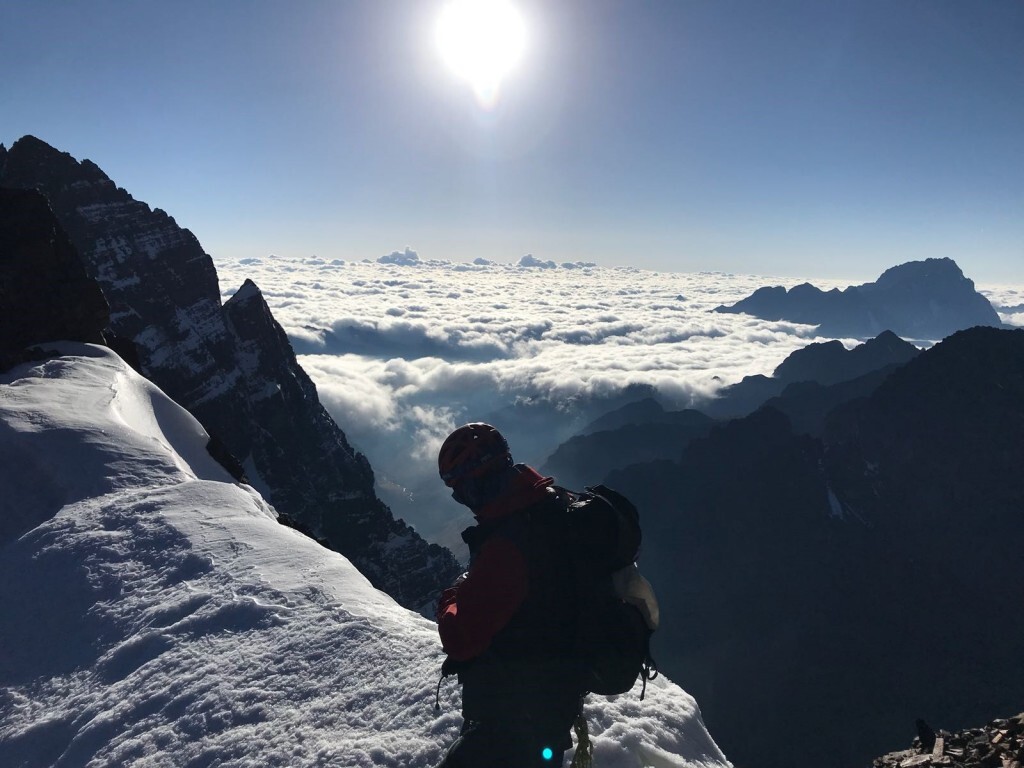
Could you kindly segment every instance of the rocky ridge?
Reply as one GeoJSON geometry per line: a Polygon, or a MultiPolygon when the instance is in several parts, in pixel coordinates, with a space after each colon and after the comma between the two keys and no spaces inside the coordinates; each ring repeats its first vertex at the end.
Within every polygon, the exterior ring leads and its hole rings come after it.
{"type": "Polygon", "coordinates": [[[770,377],[762,375],[745,376],[742,381],[722,389],[714,399],[700,406],[701,410],[717,418],[734,418],[748,415],[772,398],[782,396],[789,386],[810,383],[824,387],[850,382],[873,373],[909,362],[921,350],[887,330],[848,350],[840,340],[812,343],[791,353],[773,372],[770,377]]]}
{"type": "Polygon", "coordinates": [[[375,584],[409,608],[424,610],[460,569],[450,552],[424,541],[375,497],[373,470],[319,403],[315,387],[297,362],[288,342],[255,284],[247,283],[235,298],[222,307],[217,275],[212,260],[191,232],[178,226],[171,216],[131,197],[88,159],[81,162],[28,135],[0,155],[0,186],[41,191],[80,256],[88,275],[97,281],[110,308],[110,329],[135,343],[142,372],[188,410],[245,468],[248,478],[264,492],[284,518],[353,561],[375,584]]]}
{"type": "Polygon", "coordinates": [[[919,734],[914,740],[910,749],[889,753],[872,761],[872,768],[1021,768],[1024,763],[1024,712],[1015,717],[994,720],[984,726],[952,732],[941,730],[936,733],[922,720],[917,723],[919,734]]]}

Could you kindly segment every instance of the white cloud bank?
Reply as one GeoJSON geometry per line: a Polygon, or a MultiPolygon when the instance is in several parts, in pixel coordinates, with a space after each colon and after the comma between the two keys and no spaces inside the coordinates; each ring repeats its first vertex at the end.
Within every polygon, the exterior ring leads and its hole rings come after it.
{"type": "MultiPolygon", "coordinates": [[[[599,268],[582,261],[561,267],[528,254],[517,264],[496,264],[480,258],[473,265],[423,259],[409,248],[374,262],[340,264],[273,257],[216,263],[226,297],[248,277],[257,282],[315,382],[325,405],[374,467],[389,503],[428,537],[456,547],[460,508],[445,500],[433,466],[433,452],[450,429],[469,420],[493,419],[512,439],[517,458],[539,465],[556,446],[580,427],[600,401],[616,406],[615,397],[630,388],[656,392],[667,407],[680,408],[696,404],[722,386],[752,374],[768,374],[793,351],[809,343],[813,327],[712,312],[717,305],[734,303],[763,285],[796,285],[806,279],[707,273],[659,273],[629,268],[599,268]],[[554,404],[555,414],[529,421],[522,409],[507,411],[515,403],[554,404]]],[[[847,282],[810,280],[821,288],[845,287],[847,282]]],[[[998,299],[1010,303],[1013,289],[1001,289],[998,299]]]]}
{"type": "Polygon", "coordinates": [[[988,299],[995,309],[1004,324],[1020,327],[1024,327],[1024,288],[1019,286],[998,285],[978,288],[979,292],[988,299]]]}

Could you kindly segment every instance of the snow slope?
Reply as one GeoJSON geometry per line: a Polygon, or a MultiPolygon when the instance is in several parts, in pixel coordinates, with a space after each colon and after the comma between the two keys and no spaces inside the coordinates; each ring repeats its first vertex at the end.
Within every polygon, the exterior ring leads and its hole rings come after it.
{"type": "MultiPolygon", "coordinates": [[[[206,434],[196,421],[104,347],[61,343],[62,357],[20,367],[0,376],[0,712],[0,762],[5,766],[377,766],[427,768],[437,763],[459,727],[458,687],[449,680],[441,689],[441,713],[432,708],[442,655],[433,625],[376,590],[347,560],[276,522],[274,512],[251,487],[236,484],[205,452],[206,434]]],[[[727,766],[727,762],[705,730],[693,699],[672,683],[659,678],[641,703],[637,693],[588,703],[597,768],[727,766]]]]}

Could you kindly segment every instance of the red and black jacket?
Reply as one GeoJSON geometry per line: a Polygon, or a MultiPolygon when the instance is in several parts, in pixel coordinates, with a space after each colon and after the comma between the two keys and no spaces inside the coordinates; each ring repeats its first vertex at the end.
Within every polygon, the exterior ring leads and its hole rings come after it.
{"type": "Polygon", "coordinates": [[[479,523],[462,533],[471,553],[469,573],[461,583],[443,592],[438,611],[438,627],[444,649],[454,661],[463,687],[463,717],[480,722],[518,720],[558,729],[569,727],[579,711],[581,693],[579,663],[574,654],[576,625],[573,579],[564,541],[567,499],[551,487],[552,481],[524,465],[516,465],[510,487],[495,501],[476,512],[479,523]]]}

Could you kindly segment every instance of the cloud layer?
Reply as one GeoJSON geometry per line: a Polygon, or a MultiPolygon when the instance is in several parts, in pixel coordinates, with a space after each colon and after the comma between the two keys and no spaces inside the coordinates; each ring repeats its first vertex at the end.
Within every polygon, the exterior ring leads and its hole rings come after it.
{"type": "MultiPolygon", "coordinates": [[[[560,266],[528,256],[515,265],[479,261],[471,264],[424,260],[409,248],[374,261],[347,262],[272,257],[217,263],[225,298],[248,277],[256,282],[288,335],[328,409],[374,466],[384,499],[426,535],[452,545],[453,505],[445,500],[432,463],[440,442],[453,427],[470,420],[491,419],[514,440],[517,457],[536,464],[604,405],[612,408],[625,391],[655,391],[667,407],[696,406],[720,387],[754,373],[769,374],[789,353],[809,343],[813,327],[712,312],[713,307],[739,300],[763,285],[793,286],[805,280],[714,273],[659,273],[627,268],[602,268],[579,262],[560,266]]],[[[1000,288],[991,298],[1009,308],[1023,301],[1014,288],[1000,288]]],[[[813,280],[820,288],[845,287],[846,282],[813,280]]]]}
{"type": "Polygon", "coordinates": [[[989,300],[999,315],[1002,322],[1012,326],[1024,327],[1024,286],[993,285],[995,286],[979,287],[979,291],[989,300]]]}

